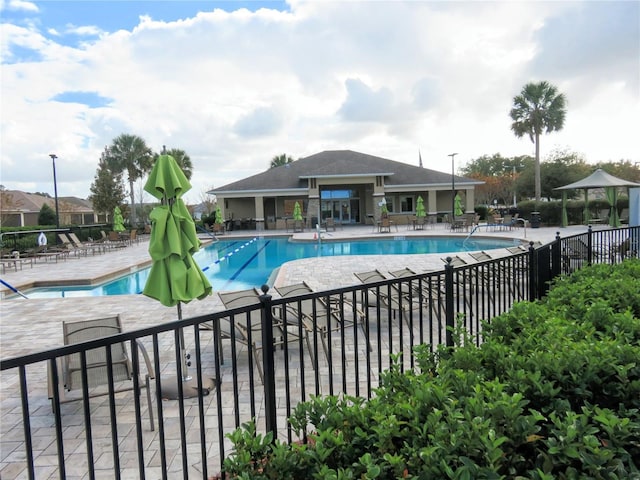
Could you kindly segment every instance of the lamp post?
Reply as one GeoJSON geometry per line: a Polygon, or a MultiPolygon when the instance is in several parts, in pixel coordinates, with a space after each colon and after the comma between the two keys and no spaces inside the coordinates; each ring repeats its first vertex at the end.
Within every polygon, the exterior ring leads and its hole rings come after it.
{"type": "Polygon", "coordinates": [[[55,205],[56,225],[56,229],[60,229],[59,222],[59,212],[58,203],[57,186],[56,173],[55,160],[58,158],[56,154],[49,154],[50,158],[52,159],[53,165],[53,169],[54,191],[55,205]]]}
{"type": "Polygon", "coordinates": [[[452,153],[452,154],[447,155],[451,157],[452,171],[452,219],[455,219],[455,175],[454,164],[454,160],[455,156],[459,153],[452,153]]]}

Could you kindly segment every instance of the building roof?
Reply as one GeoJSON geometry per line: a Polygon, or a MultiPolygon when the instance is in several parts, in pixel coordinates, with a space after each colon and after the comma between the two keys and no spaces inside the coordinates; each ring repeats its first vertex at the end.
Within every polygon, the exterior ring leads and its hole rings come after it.
{"type": "MultiPolygon", "coordinates": [[[[20,213],[39,212],[43,204],[47,204],[53,209],[55,209],[55,199],[50,197],[29,193],[17,190],[3,190],[1,210],[6,213],[20,213]]],[[[58,197],[59,210],[69,213],[92,213],[93,209],[90,201],[74,197],[58,197]]]]}
{"type": "MultiPolygon", "coordinates": [[[[236,192],[287,190],[307,190],[309,178],[335,178],[371,176],[385,176],[385,187],[404,186],[420,186],[451,185],[451,174],[445,173],[375,156],[348,150],[334,150],[321,152],[263,172],[212,190],[207,193],[215,193],[220,194],[236,192]]],[[[455,175],[455,184],[460,185],[479,185],[483,182],[455,175]]]]}
{"type": "Polygon", "coordinates": [[[555,190],[578,189],[602,188],[609,187],[629,187],[640,186],[640,184],[622,179],[609,174],[602,169],[598,169],[587,177],[579,181],[560,187],[555,188],[555,190]]]}

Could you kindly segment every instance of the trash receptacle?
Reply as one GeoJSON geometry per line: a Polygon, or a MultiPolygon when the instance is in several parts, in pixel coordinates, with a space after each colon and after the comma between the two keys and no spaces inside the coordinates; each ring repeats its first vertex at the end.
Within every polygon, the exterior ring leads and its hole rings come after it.
{"type": "Polygon", "coordinates": [[[541,222],[540,216],[540,212],[532,212],[530,221],[531,223],[531,228],[540,228],[540,220],[541,222]]]}

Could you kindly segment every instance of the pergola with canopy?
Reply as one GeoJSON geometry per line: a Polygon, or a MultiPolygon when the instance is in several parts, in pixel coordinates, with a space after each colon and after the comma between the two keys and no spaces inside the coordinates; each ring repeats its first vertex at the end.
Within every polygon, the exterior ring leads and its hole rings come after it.
{"type": "Polygon", "coordinates": [[[620,187],[640,187],[640,184],[621,179],[609,174],[602,169],[598,169],[589,176],[579,181],[560,187],[555,188],[555,190],[563,190],[562,195],[562,227],[568,226],[568,217],[566,209],[567,200],[566,195],[566,190],[579,189],[584,189],[585,202],[584,203],[584,216],[585,222],[589,222],[590,218],[590,214],[588,206],[588,189],[604,188],[608,202],[611,208],[611,213],[609,217],[609,225],[616,227],[621,225],[617,210],[617,189],[620,187]]]}

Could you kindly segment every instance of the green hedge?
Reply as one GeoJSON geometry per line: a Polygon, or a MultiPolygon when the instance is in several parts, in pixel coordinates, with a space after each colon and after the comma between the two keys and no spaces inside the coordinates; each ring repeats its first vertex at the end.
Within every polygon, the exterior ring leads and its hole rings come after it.
{"type": "Polygon", "coordinates": [[[253,424],[230,434],[236,453],[225,460],[225,469],[231,478],[260,479],[389,479],[393,478],[520,479],[640,479],[640,289],[636,288],[640,272],[640,260],[629,260],[615,266],[595,265],[556,282],[543,302],[519,304],[485,326],[485,342],[478,348],[458,330],[459,345],[453,350],[441,349],[433,355],[425,347],[418,347],[418,371],[402,373],[396,364],[382,376],[382,385],[370,401],[352,397],[323,397],[298,405],[290,421],[299,434],[308,432],[307,444],[286,445],[256,434],[253,424]]]}

